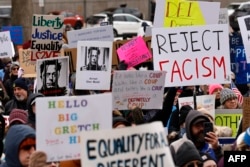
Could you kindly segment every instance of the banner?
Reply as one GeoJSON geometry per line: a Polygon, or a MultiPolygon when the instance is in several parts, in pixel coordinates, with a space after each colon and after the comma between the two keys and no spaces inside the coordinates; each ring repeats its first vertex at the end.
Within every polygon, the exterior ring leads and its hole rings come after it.
{"type": "Polygon", "coordinates": [[[11,38],[12,42],[16,45],[22,45],[23,43],[23,27],[21,26],[2,26],[2,31],[10,31],[11,38]]]}

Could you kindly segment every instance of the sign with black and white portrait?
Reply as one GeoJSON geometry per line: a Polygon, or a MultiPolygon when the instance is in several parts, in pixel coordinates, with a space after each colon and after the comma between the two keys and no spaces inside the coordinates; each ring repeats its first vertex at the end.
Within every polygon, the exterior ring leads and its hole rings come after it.
{"type": "Polygon", "coordinates": [[[89,90],[109,90],[110,88],[111,71],[112,51],[112,47],[113,43],[112,42],[102,41],[79,41],[78,44],[77,49],[76,82],[76,89],[89,90]]]}

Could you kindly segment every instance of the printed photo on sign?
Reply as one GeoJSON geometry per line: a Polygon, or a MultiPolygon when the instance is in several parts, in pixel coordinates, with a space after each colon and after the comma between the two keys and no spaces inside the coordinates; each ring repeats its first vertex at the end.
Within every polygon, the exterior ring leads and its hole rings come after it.
{"type": "Polygon", "coordinates": [[[102,90],[109,90],[110,88],[111,69],[112,53],[112,48],[113,42],[101,41],[80,41],[78,42],[77,53],[77,64],[76,69],[77,67],[76,78],[76,88],[79,89],[102,90]]]}
{"type": "Polygon", "coordinates": [[[80,143],[81,145],[80,133],[84,131],[98,131],[104,129],[112,129],[112,100],[111,93],[106,93],[104,94],[99,94],[82,96],[58,97],[44,97],[36,99],[36,137],[37,150],[40,150],[46,152],[48,156],[47,159],[49,161],[59,161],[75,159],[80,159],[80,143]]]}
{"type": "Polygon", "coordinates": [[[38,59],[36,64],[37,78],[37,88],[38,92],[43,94],[46,96],[61,96],[66,95],[67,91],[68,81],[68,71],[69,61],[68,57],[61,57],[59,58],[54,58],[39,60],[38,59]]]}

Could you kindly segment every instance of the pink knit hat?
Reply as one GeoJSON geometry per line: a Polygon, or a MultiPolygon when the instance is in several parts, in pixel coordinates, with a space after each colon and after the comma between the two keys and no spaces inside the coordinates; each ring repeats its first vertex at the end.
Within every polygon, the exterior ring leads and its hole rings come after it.
{"type": "Polygon", "coordinates": [[[215,89],[223,89],[223,86],[220,84],[212,84],[210,85],[209,86],[209,93],[210,95],[214,93],[215,89]]]}

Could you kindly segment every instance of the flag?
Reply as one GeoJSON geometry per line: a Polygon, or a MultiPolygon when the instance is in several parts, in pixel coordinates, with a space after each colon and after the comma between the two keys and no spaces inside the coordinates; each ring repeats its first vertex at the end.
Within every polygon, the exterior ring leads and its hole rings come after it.
{"type": "Polygon", "coordinates": [[[237,95],[238,101],[241,105],[243,102],[243,97],[241,93],[233,82],[231,84],[231,88],[235,93],[237,95]]]}

